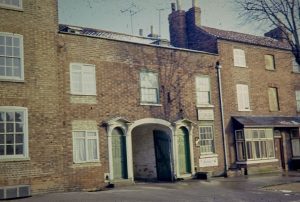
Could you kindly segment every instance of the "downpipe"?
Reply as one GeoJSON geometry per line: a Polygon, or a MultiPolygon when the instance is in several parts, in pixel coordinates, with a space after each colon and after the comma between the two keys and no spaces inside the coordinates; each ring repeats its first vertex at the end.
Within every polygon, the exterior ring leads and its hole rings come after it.
{"type": "Polygon", "coordinates": [[[228,177],[228,173],[227,148],[226,134],[225,132],[224,115],[223,103],[222,92],[222,85],[221,74],[221,70],[222,66],[221,66],[219,61],[217,61],[215,66],[217,70],[218,83],[219,97],[220,111],[221,115],[221,119],[222,135],[223,144],[224,162],[224,177],[228,177]]]}

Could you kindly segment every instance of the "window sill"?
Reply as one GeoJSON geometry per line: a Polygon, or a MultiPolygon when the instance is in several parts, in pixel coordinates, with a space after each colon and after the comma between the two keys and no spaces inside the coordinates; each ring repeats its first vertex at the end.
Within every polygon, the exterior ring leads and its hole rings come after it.
{"type": "Polygon", "coordinates": [[[211,154],[204,154],[200,155],[200,159],[206,158],[217,157],[218,157],[218,154],[213,153],[211,154]]]}
{"type": "Polygon", "coordinates": [[[295,156],[297,157],[292,157],[292,160],[300,160],[300,156],[295,156]]]}
{"type": "Polygon", "coordinates": [[[97,96],[97,94],[87,94],[77,93],[71,92],[70,94],[73,96],[97,96]]]}
{"type": "Polygon", "coordinates": [[[201,105],[196,105],[197,108],[214,108],[214,105],[208,104],[199,104],[201,105]]]}
{"type": "Polygon", "coordinates": [[[240,112],[251,112],[253,110],[249,109],[245,109],[241,110],[237,110],[240,112]]]}
{"type": "Polygon", "coordinates": [[[292,73],[296,74],[300,74],[300,71],[292,71],[292,73]]]}
{"type": "Polygon", "coordinates": [[[241,68],[248,68],[248,66],[238,66],[234,65],[234,67],[241,68]]]}
{"type": "Polygon", "coordinates": [[[99,162],[101,161],[95,161],[93,162],[73,162],[73,165],[70,167],[74,168],[87,167],[94,167],[103,165],[99,162]]]}
{"type": "Polygon", "coordinates": [[[10,78],[12,79],[0,77],[0,82],[6,82],[21,83],[25,83],[25,80],[23,79],[16,79],[10,78]]]}
{"type": "Polygon", "coordinates": [[[238,162],[237,160],[236,164],[244,164],[248,165],[255,164],[265,163],[278,162],[278,159],[263,159],[261,160],[252,160],[244,161],[240,161],[238,162]]]}
{"type": "Polygon", "coordinates": [[[141,106],[154,106],[161,107],[162,105],[162,104],[148,103],[140,103],[141,106]]]}
{"type": "Polygon", "coordinates": [[[21,6],[20,8],[16,7],[8,6],[4,5],[0,5],[0,8],[8,10],[19,11],[19,12],[23,12],[24,10],[21,6]]]}
{"type": "Polygon", "coordinates": [[[30,158],[26,157],[22,158],[16,158],[10,157],[12,158],[0,158],[0,163],[3,162],[13,162],[26,161],[30,161],[30,158]]]}

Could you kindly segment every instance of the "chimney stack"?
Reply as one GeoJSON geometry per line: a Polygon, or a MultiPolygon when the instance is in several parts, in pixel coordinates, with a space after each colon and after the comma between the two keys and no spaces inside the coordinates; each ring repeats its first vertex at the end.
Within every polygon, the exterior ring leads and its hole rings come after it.
{"type": "Polygon", "coordinates": [[[186,27],[186,12],[183,10],[181,10],[181,0],[177,0],[177,10],[175,10],[174,5],[174,3],[171,4],[172,8],[172,12],[169,16],[168,21],[169,19],[169,27],[170,37],[170,41],[173,46],[183,48],[187,48],[187,44],[186,27]]]}
{"type": "Polygon", "coordinates": [[[275,28],[264,34],[265,37],[269,37],[283,42],[287,42],[287,36],[290,37],[288,33],[287,32],[284,27],[279,27],[279,26],[275,28]]]}

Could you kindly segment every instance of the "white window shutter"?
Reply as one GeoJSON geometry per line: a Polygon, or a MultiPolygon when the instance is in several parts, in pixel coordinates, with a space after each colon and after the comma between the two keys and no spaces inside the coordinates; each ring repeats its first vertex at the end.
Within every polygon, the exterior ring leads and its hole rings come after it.
{"type": "Polygon", "coordinates": [[[92,95],[96,95],[96,89],[95,72],[95,67],[92,65],[86,65],[84,66],[83,79],[84,87],[83,92],[86,94],[92,95]]]}
{"type": "Polygon", "coordinates": [[[243,95],[244,101],[244,109],[249,110],[250,110],[249,96],[249,92],[248,85],[243,85],[243,91],[244,97],[243,95]]]}
{"type": "Polygon", "coordinates": [[[237,87],[237,96],[238,106],[238,110],[241,111],[250,110],[249,94],[248,87],[247,85],[238,84],[236,87],[237,87]]]}
{"type": "Polygon", "coordinates": [[[246,67],[245,53],[244,50],[238,49],[234,49],[233,53],[234,55],[234,66],[242,67],[246,67]]]}
{"type": "Polygon", "coordinates": [[[76,64],[71,64],[70,68],[70,72],[71,76],[70,81],[71,93],[77,93],[82,91],[82,85],[81,70],[81,66],[76,64]]]}

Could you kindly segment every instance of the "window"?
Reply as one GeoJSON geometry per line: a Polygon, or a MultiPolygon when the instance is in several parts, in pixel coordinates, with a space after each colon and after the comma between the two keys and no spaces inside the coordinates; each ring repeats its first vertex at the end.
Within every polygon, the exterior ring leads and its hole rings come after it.
{"type": "Polygon", "coordinates": [[[268,89],[269,103],[269,107],[270,111],[279,111],[280,109],[279,110],[278,94],[277,88],[273,87],[269,87],[268,89]]]}
{"type": "Polygon", "coordinates": [[[0,79],[17,80],[22,80],[24,79],[23,60],[23,39],[21,35],[19,35],[8,33],[0,33],[0,79]]]}
{"type": "Polygon", "coordinates": [[[298,91],[295,91],[296,95],[296,101],[297,107],[297,111],[300,112],[300,90],[296,90],[298,91]]]}
{"type": "Polygon", "coordinates": [[[98,133],[95,131],[73,131],[73,158],[75,163],[93,162],[98,161],[99,161],[99,148],[98,133]]]}
{"type": "Polygon", "coordinates": [[[158,77],[157,73],[142,71],[144,72],[140,72],[140,78],[141,96],[141,103],[159,103],[159,90],[158,81],[158,77]]]}
{"type": "Polygon", "coordinates": [[[244,50],[240,49],[235,49],[233,50],[234,58],[234,66],[242,67],[246,67],[246,63],[245,54],[244,50]]]}
{"type": "Polygon", "coordinates": [[[197,101],[197,105],[207,105],[211,104],[210,91],[210,81],[209,77],[203,76],[198,76],[200,77],[196,77],[196,91],[197,101]]]}
{"type": "Polygon", "coordinates": [[[250,110],[249,93],[248,89],[248,85],[240,84],[238,84],[236,85],[237,89],[237,93],[238,109],[240,111],[248,111],[250,110]]]}
{"type": "Polygon", "coordinates": [[[22,107],[0,107],[0,159],[20,158],[24,158],[28,156],[28,137],[27,139],[28,134],[27,129],[27,109],[22,107]]]}
{"type": "Polygon", "coordinates": [[[300,65],[297,63],[295,58],[293,58],[293,70],[294,72],[298,72],[299,74],[300,70],[300,65]]]}
{"type": "Polygon", "coordinates": [[[13,8],[18,9],[22,9],[22,0],[0,0],[0,6],[2,7],[13,8]]]}
{"type": "Polygon", "coordinates": [[[235,133],[236,146],[237,154],[237,161],[253,160],[270,159],[275,158],[274,145],[273,134],[273,130],[271,129],[246,129],[242,130],[236,130],[235,133]],[[245,136],[244,134],[245,131],[245,136]]]}
{"type": "Polygon", "coordinates": [[[215,152],[214,149],[214,140],[213,127],[211,126],[201,126],[199,127],[200,133],[200,153],[203,154],[211,154],[215,152]]]}
{"type": "Polygon", "coordinates": [[[263,56],[265,57],[265,68],[268,70],[275,70],[275,66],[274,57],[273,55],[267,55],[263,56]]]}
{"type": "Polygon", "coordinates": [[[300,157],[300,138],[299,129],[295,129],[291,130],[291,137],[292,151],[293,157],[300,157]]]}
{"type": "Polygon", "coordinates": [[[95,70],[95,65],[85,64],[71,63],[70,66],[70,73],[71,79],[70,77],[71,85],[71,94],[84,95],[96,95],[96,89],[95,70]]]}

